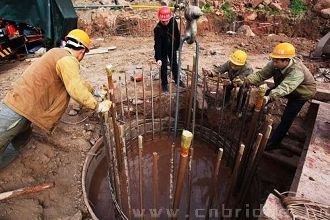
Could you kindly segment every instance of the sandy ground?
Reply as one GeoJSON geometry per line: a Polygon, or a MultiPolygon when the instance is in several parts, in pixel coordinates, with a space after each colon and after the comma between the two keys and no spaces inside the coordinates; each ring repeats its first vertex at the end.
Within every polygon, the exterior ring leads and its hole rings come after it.
{"type": "MultiPolygon", "coordinates": [[[[87,116],[91,116],[82,123],[75,125],[66,124],[61,121],[53,134],[49,135],[34,126],[32,138],[18,159],[0,172],[0,192],[10,191],[18,188],[52,182],[56,183],[55,187],[41,192],[18,197],[0,202],[0,219],[86,219],[90,218],[83,200],[81,186],[81,180],[82,168],[86,155],[91,147],[89,140],[100,136],[97,119],[90,110],[81,110],[78,116],[71,117],[65,114],[62,120],[75,122],[87,116]],[[96,125],[91,130],[86,124],[96,125]]],[[[108,53],[88,56],[81,62],[81,75],[95,86],[107,83],[105,70],[105,66],[110,63],[117,66],[116,70],[132,71],[139,63],[147,69],[149,60],[153,60],[153,38],[114,37],[94,39],[101,47],[116,45],[117,49],[108,53]]],[[[307,56],[315,43],[305,39],[290,39],[282,36],[248,38],[235,36],[231,37],[227,35],[211,35],[202,37],[200,41],[201,48],[199,68],[212,69],[212,64],[220,64],[226,61],[231,51],[235,48],[242,48],[247,50],[249,54],[249,60],[255,69],[259,69],[268,61],[267,56],[273,45],[281,41],[288,41],[293,43],[298,47],[298,55],[307,56]]],[[[26,61],[16,62],[0,66],[0,98],[3,98],[14,82],[30,63],[26,61]]],[[[192,65],[192,56],[194,52],[194,46],[184,45],[183,66],[192,65]]],[[[113,78],[118,79],[118,72],[113,78]]],[[[308,61],[309,66],[315,64],[308,61]]]]}

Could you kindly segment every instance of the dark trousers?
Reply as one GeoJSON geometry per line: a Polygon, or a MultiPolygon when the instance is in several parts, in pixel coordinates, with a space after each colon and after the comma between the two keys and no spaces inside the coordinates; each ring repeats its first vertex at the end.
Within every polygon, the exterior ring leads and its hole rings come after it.
{"type": "Polygon", "coordinates": [[[272,136],[269,140],[266,148],[269,149],[276,148],[281,142],[285,136],[292,124],[295,118],[307,100],[303,100],[289,99],[283,114],[281,118],[281,122],[275,130],[272,136]]]}
{"type": "Polygon", "coordinates": [[[163,86],[168,84],[167,75],[167,67],[169,61],[172,68],[172,72],[173,78],[176,84],[177,82],[178,71],[178,67],[176,51],[173,51],[173,60],[172,57],[172,51],[170,50],[168,51],[167,52],[167,56],[163,57],[162,56],[161,62],[162,60],[161,73],[161,81],[163,86]]]}

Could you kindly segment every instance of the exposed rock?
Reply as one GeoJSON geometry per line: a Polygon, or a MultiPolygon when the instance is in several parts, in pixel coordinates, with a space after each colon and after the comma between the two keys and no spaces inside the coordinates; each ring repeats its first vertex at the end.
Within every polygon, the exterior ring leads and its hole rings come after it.
{"type": "Polygon", "coordinates": [[[251,29],[250,26],[246,25],[242,25],[237,31],[238,34],[244,35],[250,37],[254,37],[255,35],[251,29]]]}
{"type": "Polygon", "coordinates": [[[254,10],[252,13],[246,16],[246,19],[252,21],[254,21],[257,17],[258,16],[256,12],[254,10]]]}
{"type": "Polygon", "coordinates": [[[330,8],[330,0],[319,0],[316,4],[313,9],[315,12],[321,12],[321,10],[325,9],[330,8]]]}
{"type": "Polygon", "coordinates": [[[273,0],[264,0],[263,3],[263,5],[267,6],[268,5],[273,2],[271,1],[273,0]]]}
{"type": "Polygon", "coordinates": [[[77,111],[76,111],[72,109],[68,112],[69,117],[70,116],[74,116],[78,114],[77,111]]]}
{"type": "Polygon", "coordinates": [[[281,4],[279,3],[272,3],[268,6],[270,6],[270,8],[280,11],[282,10],[281,4]]]}
{"type": "Polygon", "coordinates": [[[255,8],[263,2],[263,0],[252,0],[252,2],[251,3],[253,8],[255,8]]]}
{"type": "Polygon", "coordinates": [[[330,8],[326,8],[328,9],[322,9],[321,12],[320,11],[322,17],[327,19],[330,18],[330,8]]]}

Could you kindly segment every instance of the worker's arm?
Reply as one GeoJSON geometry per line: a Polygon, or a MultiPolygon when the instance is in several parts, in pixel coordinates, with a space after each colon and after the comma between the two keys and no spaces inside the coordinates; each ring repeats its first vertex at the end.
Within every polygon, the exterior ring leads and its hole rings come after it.
{"type": "Polygon", "coordinates": [[[247,76],[248,83],[255,85],[268,79],[272,77],[272,65],[270,61],[262,70],[255,73],[253,73],[247,76]]]}
{"type": "Polygon", "coordinates": [[[67,91],[72,98],[81,104],[91,109],[95,109],[97,106],[97,102],[80,76],[80,66],[78,61],[75,57],[71,56],[66,56],[57,61],[56,67],[57,73],[62,80],[64,84],[67,91]]]}
{"type": "Polygon", "coordinates": [[[251,65],[250,64],[246,64],[239,76],[239,78],[243,80],[244,78],[253,73],[253,69],[251,65]]]}
{"type": "Polygon", "coordinates": [[[162,53],[161,49],[162,47],[161,32],[161,28],[157,25],[155,29],[154,30],[154,41],[155,59],[156,61],[161,60],[162,53]]]}
{"type": "MultiPolygon", "coordinates": [[[[174,27],[174,50],[177,51],[179,49],[181,38],[178,26],[178,24],[175,18],[173,16],[174,27]]],[[[169,27],[172,28],[173,28],[173,27],[169,27]]]]}
{"type": "Polygon", "coordinates": [[[83,83],[85,85],[89,92],[93,94],[94,90],[95,90],[93,86],[87,81],[84,80],[83,83]]]}
{"type": "Polygon", "coordinates": [[[229,71],[229,61],[227,61],[227,62],[215,68],[217,73],[220,75],[222,75],[229,71]]]}
{"type": "Polygon", "coordinates": [[[303,82],[304,78],[304,74],[300,71],[291,71],[293,72],[289,73],[287,77],[275,88],[271,90],[269,96],[271,100],[276,100],[277,98],[285,96],[291,93],[292,92],[303,82]]]}

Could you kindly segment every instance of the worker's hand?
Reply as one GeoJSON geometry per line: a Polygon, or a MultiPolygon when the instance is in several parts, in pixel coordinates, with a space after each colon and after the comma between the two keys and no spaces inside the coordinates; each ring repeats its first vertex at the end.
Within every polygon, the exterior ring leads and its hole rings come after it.
{"type": "Polygon", "coordinates": [[[158,59],[157,64],[160,68],[162,66],[162,62],[163,61],[159,60],[158,59]]]}
{"type": "Polygon", "coordinates": [[[214,75],[212,71],[204,69],[205,68],[202,68],[202,72],[205,76],[214,77],[214,75]]]}
{"type": "Polygon", "coordinates": [[[230,79],[223,79],[223,85],[226,86],[230,85],[231,83],[230,79]]]}
{"type": "Polygon", "coordinates": [[[244,80],[244,82],[246,85],[247,86],[251,85],[251,83],[247,77],[245,77],[244,80]]]}
{"type": "Polygon", "coordinates": [[[103,99],[104,99],[108,91],[108,88],[104,85],[103,85],[98,88],[94,89],[93,94],[95,97],[99,97],[103,99]]]}
{"type": "Polygon", "coordinates": [[[232,83],[234,87],[238,87],[242,86],[244,82],[241,78],[237,77],[235,77],[232,81],[232,83]]]}
{"type": "Polygon", "coordinates": [[[105,100],[101,102],[100,102],[97,107],[96,112],[99,113],[101,112],[102,113],[108,112],[112,104],[113,103],[109,100],[105,100]]]}

